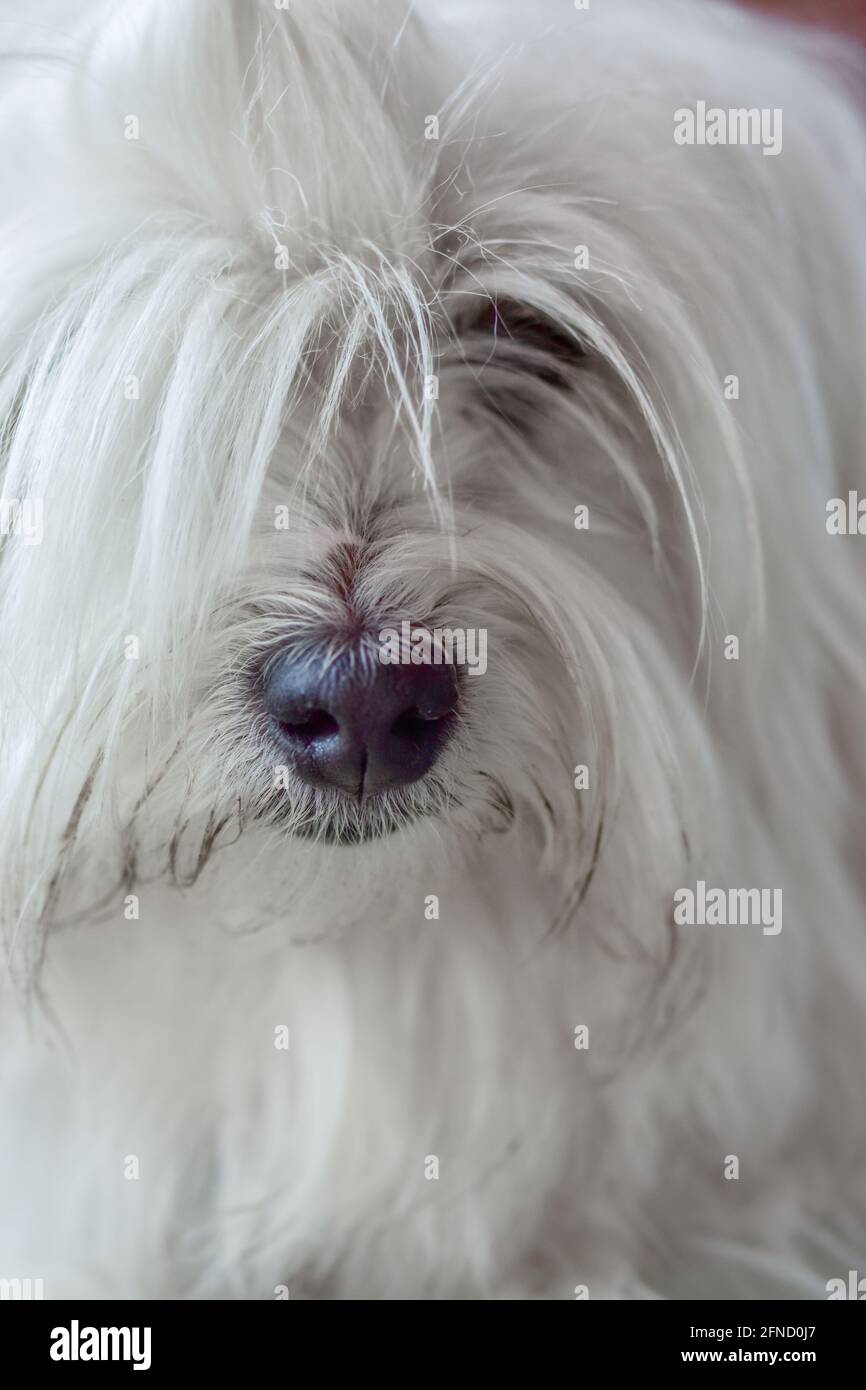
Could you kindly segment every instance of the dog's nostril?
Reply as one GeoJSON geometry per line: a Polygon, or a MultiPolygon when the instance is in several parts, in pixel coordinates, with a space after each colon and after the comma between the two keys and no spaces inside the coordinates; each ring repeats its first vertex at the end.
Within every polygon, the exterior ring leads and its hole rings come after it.
{"type": "Polygon", "coordinates": [[[429,737],[435,733],[431,726],[440,724],[449,719],[453,710],[427,711],[415,707],[403,711],[394,722],[391,727],[391,734],[398,738],[416,739],[429,737]]]}
{"type": "Polygon", "coordinates": [[[311,741],[335,735],[339,732],[339,726],[335,718],[323,709],[310,709],[292,717],[278,720],[281,728],[288,734],[311,741]]]}
{"type": "Polygon", "coordinates": [[[273,731],[298,776],[311,785],[339,789],[357,797],[416,782],[430,770],[449,739],[455,720],[458,691],[454,672],[449,665],[388,665],[350,648],[336,657],[324,652],[320,658],[306,649],[301,659],[289,647],[270,661],[261,678],[261,699],[273,731]]]}

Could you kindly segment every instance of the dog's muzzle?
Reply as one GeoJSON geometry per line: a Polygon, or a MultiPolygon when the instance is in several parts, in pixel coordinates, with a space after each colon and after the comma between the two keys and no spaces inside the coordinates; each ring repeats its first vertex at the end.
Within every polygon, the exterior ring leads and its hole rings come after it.
{"type": "Polygon", "coordinates": [[[263,669],[259,693],[273,731],[297,775],[310,786],[334,789],[358,799],[414,783],[430,771],[446,744],[456,718],[458,690],[453,668],[446,664],[383,664],[362,647],[349,647],[337,653],[287,647],[275,654],[263,669]]]}

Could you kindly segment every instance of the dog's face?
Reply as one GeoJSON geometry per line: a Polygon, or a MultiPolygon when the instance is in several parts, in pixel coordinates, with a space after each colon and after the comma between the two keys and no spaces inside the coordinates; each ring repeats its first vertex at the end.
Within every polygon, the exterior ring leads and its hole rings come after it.
{"type": "Polygon", "coordinates": [[[195,725],[209,740],[199,757],[233,768],[225,796],[236,789],[251,813],[296,834],[342,844],[373,839],[420,817],[455,818],[481,831],[508,829],[522,798],[549,819],[560,788],[572,789],[572,722],[580,698],[567,649],[558,648],[563,583],[572,584],[576,509],[568,479],[571,449],[601,467],[598,440],[579,427],[594,415],[594,431],[604,430],[605,390],[560,291],[561,321],[538,303],[499,293],[496,270],[484,265],[484,246],[466,237],[470,255],[435,247],[433,230],[414,250],[430,266],[427,276],[403,277],[381,309],[390,365],[381,362],[381,341],[359,332],[356,357],[340,363],[340,346],[352,325],[316,330],[304,392],[289,417],[264,484],[245,565],[230,581],[240,591],[212,617],[214,672],[195,725]],[[313,462],[308,451],[336,365],[349,379],[346,399],[313,462]]]}
{"type": "MultiPolygon", "coordinates": [[[[280,831],[329,844],[365,843],[420,820],[434,821],[434,834],[506,832],[518,817],[539,844],[569,843],[576,864],[595,849],[602,811],[594,784],[609,785],[609,720],[616,718],[612,666],[632,617],[607,585],[595,552],[618,544],[617,527],[631,528],[650,480],[637,478],[641,459],[653,452],[645,421],[610,361],[611,341],[587,308],[570,266],[522,246],[521,228],[508,213],[511,191],[496,167],[489,172],[490,210],[465,222],[443,208],[398,248],[387,240],[388,214],[366,264],[344,251],[354,290],[339,282],[345,304],[303,338],[303,369],[261,490],[244,564],[231,572],[211,618],[201,697],[182,742],[205,799],[280,831]],[[623,451],[638,458],[622,489],[616,524],[596,506],[623,471],[623,451]],[[433,636],[430,648],[412,647],[419,633],[433,636]]],[[[286,292],[302,306],[316,291],[316,278],[286,273],[286,292]]],[[[565,220],[555,190],[544,209],[551,221],[565,220]]]]}
{"type": "MultiPolygon", "coordinates": [[[[64,178],[89,192],[64,208],[66,235],[50,276],[36,266],[18,306],[21,348],[6,377],[8,492],[42,494],[63,523],[39,549],[10,558],[21,617],[52,604],[54,645],[35,652],[27,679],[49,695],[39,730],[23,711],[19,746],[33,742],[26,787],[64,855],[74,843],[117,844],[127,883],[153,854],[178,877],[193,879],[219,845],[258,826],[281,841],[364,846],[404,828],[455,844],[520,828],[520,841],[550,855],[579,895],[598,858],[607,816],[649,817],[646,854],[656,855],[656,834],[680,844],[672,737],[674,674],[692,663],[706,588],[684,455],[689,438],[711,438],[724,402],[706,397],[707,362],[678,325],[682,298],[668,287],[619,199],[642,176],[643,147],[669,119],[669,102],[654,97],[637,126],[597,122],[555,84],[547,94],[525,56],[470,93],[414,93],[421,42],[400,16],[401,45],[384,86],[350,26],[323,29],[311,45],[302,18],[288,16],[226,74],[200,73],[214,93],[205,149],[183,145],[184,79],[171,102],[137,76],[143,48],[124,39],[110,66],[136,84],[147,148],[117,148],[87,105],[62,150],[64,178]],[[674,420],[682,388],[689,387],[689,416],[674,420]],[[431,140],[427,108],[445,112],[431,140]]],[[[682,279],[691,273],[682,244],[658,242],[682,279]]]]}

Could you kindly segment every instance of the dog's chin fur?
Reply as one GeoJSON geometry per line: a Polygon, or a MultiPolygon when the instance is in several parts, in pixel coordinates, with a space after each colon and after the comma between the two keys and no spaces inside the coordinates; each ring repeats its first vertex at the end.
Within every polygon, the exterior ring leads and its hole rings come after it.
{"type": "Polygon", "coordinates": [[[400,813],[380,797],[373,797],[362,803],[354,803],[336,794],[329,806],[320,806],[311,799],[299,819],[296,807],[282,809],[278,806],[271,811],[262,813],[269,823],[283,827],[288,836],[331,846],[350,846],[373,842],[411,824],[417,817],[410,812],[400,813]]]}
{"type": "Polygon", "coordinates": [[[0,1276],[44,1278],[49,1295],[233,1296],[547,1298],[705,1294],[811,1296],[866,1256],[861,1056],[866,998],[861,847],[866,701],[862,542],[827,537],[825,501],[862,485],[864,299],[862,117],[843,87],[851,58],[833,44],[713,3],[471,4],[452,23],[436,6],[308,0],[283,12],[264,0],[143,0],[88,10],[90,26],[64,53],[17,54],[4,97],[0,247],[0,411],[4,498],[45,498],[42,545],[7,539],[0,568],[3,727],[0,904],[10,983],[1,1022],[0,1276]],[[462,680],[454,731],[420,782],[359,801],[304,786],[284,761],[255,685],[271,652],[375,635],[401,622],[486,630],[488,671],[462,680]],[[676,926],[672,894],[695,883],[784,890],[784,930],[676,926]],[[673,112],[695,104],[783,109],[784,150],[676,145],[673,112]]]}

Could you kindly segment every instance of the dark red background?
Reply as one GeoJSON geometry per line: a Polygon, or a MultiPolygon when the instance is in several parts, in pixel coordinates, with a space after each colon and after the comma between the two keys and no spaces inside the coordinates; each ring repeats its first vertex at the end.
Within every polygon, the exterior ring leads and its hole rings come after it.
{"type": "Polygon", "coordinates": [[[828,28],[834,28],[858,37],[866,44],[866,0],[742,0],[748,7],[763,10],[807,23],[816,23],[828,28]]]}

